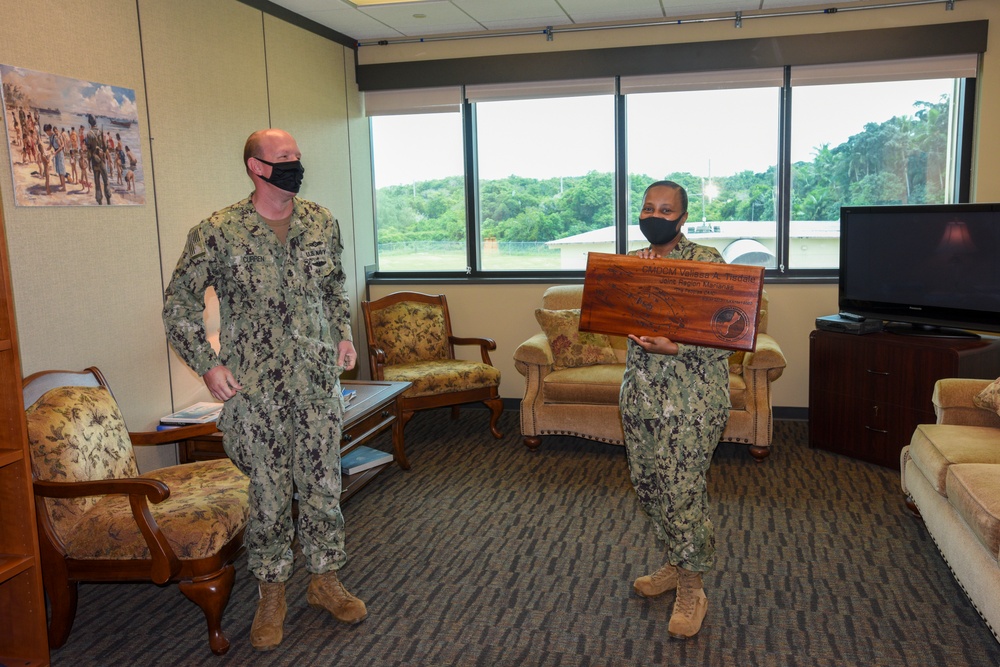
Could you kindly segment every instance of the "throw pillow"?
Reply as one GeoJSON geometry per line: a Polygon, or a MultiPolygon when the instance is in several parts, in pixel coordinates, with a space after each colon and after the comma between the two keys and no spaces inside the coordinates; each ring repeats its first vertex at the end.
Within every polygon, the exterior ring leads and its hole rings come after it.
{"type": "Polygon", "coordinates": [[[974,397],[974,404],[978,407],[996,412],[1000,416],[1000,378],[998,378],[983,389],[978,395],[974,397]]]}
{"type": "Polygon", "coordinates": [[[729,372],[740,376],[742,373],[745,356],[745,351],[734,351],[728,359],[729,367],[729,372]]]}
{"type": "Polygon", "coordinates": [[[602,334],[579,331],[580,309],[552,310],[538,308],[535,312],[536,319],[546,335],[555,361],[555,365],[565,367],[575,367],[601,364],[616,363],[617,359],[608,336],[602,334]]]}

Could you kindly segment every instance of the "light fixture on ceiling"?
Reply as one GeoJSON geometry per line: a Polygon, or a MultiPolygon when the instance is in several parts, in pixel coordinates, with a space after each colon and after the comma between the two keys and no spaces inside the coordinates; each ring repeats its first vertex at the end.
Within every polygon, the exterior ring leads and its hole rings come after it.
{"type": "Polygon", "coordinates": [[[427,0],[347,0],[348,3],[360,8],[360,7],[364,7],[384,5],[413,4],[429,1],[427,0]]]}

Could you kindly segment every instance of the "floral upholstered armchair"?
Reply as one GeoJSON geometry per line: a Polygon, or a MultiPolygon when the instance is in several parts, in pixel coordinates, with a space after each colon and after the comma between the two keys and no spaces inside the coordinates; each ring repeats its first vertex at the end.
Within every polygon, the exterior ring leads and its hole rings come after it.
{"type": "Polygon", "coordinates": [[[83,372],[49,371],[26,377],[23,387],[44,586],[50,606],[49,643],[55,649],[67,641],[76,614],[78,581],[149,581],[156,584],[176,582],[183,593],[203,610],[208,625],[210,649],[218,655],[227,652],[230,643],[221,630],[221,619],[234,584],[234,562],[241,552],[249,512],[247,479],[227,458],[167,467],[139,475],[132,444],[160,444],[203,435],[215,429],[212,423],[159,432],[129,433],[116,402],[98,368],[90,368],[83,372]]]}
{"type": "MultiPolygon", "coordinates": [[[[404,425],[416,411],[451,405],[454,417],[460,404],[482,402],[491,410],[490,431],[496,439],[503,437],[496,425],[504,407],[499,395],[500,371],[492,365],[488,351],[497,349],[495,342],[488,338],[462,338],[453,336],[446,297],[413,292],[397,292],[377,300],[362,302],[372,380],[409,381],[411,385],[402,396],[402,418],[404,425]],[[482,361],[455,359],[455,345],[479,346],[482,361]]],[[[403,468],[409,468],[408,462],[400,461],[403,468]]]]}
{"type": "MultiPolygon", "coordinates": [[[[543,435],[571,435],[614,444],[624,444],[618,398],[623,377],[627,340],[623,337],[579,332],[579,314],[582,301],[582,284],[550,287],[543,295],[541,307],[535,312],[542,330],[520,345],[514,352],[515,367],[525,378],[525,392],[520,411],[521,429],[525,444],[532,449],[539,447],[543,435]]],[[[763,295],[755,352],[736,352],[729,359],[730,417],[721,441],[748,444],[751,455],[761,461],[769,455],[772,435],[771,384],[782,375],[786,362],[778,343],[767,332],[767,296],[763,295]]]]}

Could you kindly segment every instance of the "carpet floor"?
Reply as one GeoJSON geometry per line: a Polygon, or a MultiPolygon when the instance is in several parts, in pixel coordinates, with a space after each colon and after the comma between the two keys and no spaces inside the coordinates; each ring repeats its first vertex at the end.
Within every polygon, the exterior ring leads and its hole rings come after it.
{"type": "Polygon", "coordinates": [[[211,655],[202,613],[174,587],[130,584],[81,584],[78,615],[67,645],[51,653],[53,666],[130,665],[304,665],[602,667],[646,665],[867,667],[1000,666],[1000,645],[952,577],[920,520],[905,510],[896,471],[809,448],[805,422],[777,421],[771,457],[757,464],[742,445],[720,444],[709,475],[718,553],[716,569],[704,577],[710,607],[702,632],[688,641],[669,639],[666,630],[674,595],[645,600],[632,593],[632,580],[661,566],[662,552],[630,486],[623,448],[567,437],[547,437],[536,453],[522,445],[515,411],[503,414],[503,441],[489,436],[485,411],[469,409],[452,421],[448,409],[417,414],[405,433],[412,470],[390,468],[344,505],[350,561],[340,574],[347,588],[367,602],[370,617],[359,626],[345,627],[305,602],[308,579],[299,553],[294,578],[288,583],[285,641],[271,653],[254,652],[247,639],[258,595],[243,558],[237,563],[237,581],[223,623],[233,646],[224,657],[211,655]]]}

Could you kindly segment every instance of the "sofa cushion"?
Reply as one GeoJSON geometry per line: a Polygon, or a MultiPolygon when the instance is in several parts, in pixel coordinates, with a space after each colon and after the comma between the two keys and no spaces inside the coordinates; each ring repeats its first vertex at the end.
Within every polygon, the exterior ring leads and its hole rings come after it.
{"type": "Polygon", "coordinates": [[[984,409],[992,411],[1000,415],[1000,377],[988,385],[978,394],[974,397],[973,401],[976,406],[984,409]]]}
{"type": "MultiPolygon", "coordinates": [[[[625,369],[624,364],[603,364],[593,366],[570,368],[553,371],[544,378],[542,390],[545,403],[586,403],[604,405],[618,405],[620,389],[625,369]]],[[[745,410],[747,390],[745,381],[741,376],[729,374],[730,397],[733,410],[745,410]]]]}
{"type": "Polygon", "coordinates": [[[990,464],[1000,464],[1000,437],[997,430],[989,427],[937,424],[922,424],[917,426],[912,437],[909,451],[911,459],[940,495],[947,497],[947,490],[946,480],[949,467],[956,464],[975,463],[990,464]]]}
{"type": "Polygon", "coordinates": [[[979,540],[995,559],[1000,555],[1000,465],[996,464],[968,463],[949,466],[946,485],[949,502],[962,517],[979,540]]]}
{"type": "MultiPolygon", "coordinates": [[[[59,482],[74,482],[137,477],[139,473],[125,421],[112,394],[106,387],[64,386],[48,390],[26,410],[27,430],[30,445],[32,470],[37,480],[59,482]]],[[[101,500],[98,495],[79,498],[44,498],[46,510],[57,534],[63,539],[101,500]]]]}
{"type": "Polygon", "coordinates": [[[556,366],[566,368],[603,364],[613,364],[618,361],[608,335],[579,331],[580,309],[551,310],[539,308],[535,312],[536,319],[547,336],[556,366]]]}
{"type": "Polygon", "coordinates": [[[558,370],[547,375],[543,380],[543,400],[547,403],[575,403],[609,405],[618,405],[620,390],[625,368],[624,364],[604,364],[598,365],[558,370]]]}
{"type": "MultiPolygon", "coordinates": [[[[176,555],[180,560],[201,559],[217,553],[245,527],[249,518],[248,479],[228,458],[172,466],[148,472],[141,477],[164,482],[170,490],[170,496],[159,504],[149,504],[150,512],[176,555]]],[[[150,558],[149,550],[132,514],[128,495],[99,496],[98,501],[81,519],[69,534],[64,537],[68,557],[88,560],[95,559],[128,560],[150,558]]]]}
{"type": "Polygon", "coordinates": [[[377,346],[385,352],[387,366],[417,361],[449,359],[448,336],[443,307],[439,305],[412,301],[403,301],[379,310],[374,310],[371,314],[371,327],[377,346]]]}
{"type": "Polygon", "coordinates": [[[485,388],[499,385],[501,375],[500,370],[489,364],[467,360],[446,359],[421,361],[388,366],[383,369],[383,379],[387,381],[410,382],[411,386],[402,395],[408,398],[412,398],[485,388]]]}

